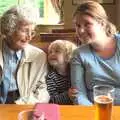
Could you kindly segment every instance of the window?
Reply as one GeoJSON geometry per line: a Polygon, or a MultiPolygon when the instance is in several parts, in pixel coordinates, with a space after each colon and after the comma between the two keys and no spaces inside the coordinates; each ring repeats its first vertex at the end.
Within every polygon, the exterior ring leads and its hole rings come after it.
{"type": "Polygon", "coordinates": [[[10,7],[14,5],[17,5],[18,3],[18,1],[16,0],[1,0],[0,3],[0,16],[10,7]]]}
{"type": "Polygon", "coordinates": [[[39,23],[42,24],[57,24],[58,23],[60,19],[59,16],[55,11],[51,3],[51,0],[37,0],[37,4],[39,9],[40,9],[40,19],[39,23]]]}
{"type": "Polygon", "coordinates": [[[14,5],[26,3],[26,4],[29,3],[34,5],[34,6],[39,8],[40,16],[40,18],[38,22],[40,24],[56,24],[58,23],[60,18],[59,17],[59,16],[55,11],[51,3],[51,0],[3,0],[1,1],[0,2],[0,16],[10,7],[14,5]]]}

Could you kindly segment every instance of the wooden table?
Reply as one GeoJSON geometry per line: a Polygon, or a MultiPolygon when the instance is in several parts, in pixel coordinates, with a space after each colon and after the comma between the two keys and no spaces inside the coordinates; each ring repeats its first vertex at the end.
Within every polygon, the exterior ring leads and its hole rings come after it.
{"type": "MultiPolygon", "coordinates": [[[[60,113],[61,117],[60,115],[61,120],[94,120],[94,116],[95,108],[94,106],[90,107],[75,105],[68,105],[70,106],[65,105],[61,105],[60,108],[60,113]]],[[[27,109],[31,109],[34,107],[31,105],[2,105],[1,103],[0,108],[0,120],[17,120],[18,113],[23,110],[27,109]]],[[[113,109],[113,113],[112,120],[120,120],[120,107],[118,106],[114,106],[113,109]]]]}

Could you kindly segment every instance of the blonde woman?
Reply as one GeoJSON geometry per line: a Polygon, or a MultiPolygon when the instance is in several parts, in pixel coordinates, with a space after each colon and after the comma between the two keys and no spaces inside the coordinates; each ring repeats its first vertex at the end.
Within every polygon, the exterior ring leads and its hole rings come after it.
{"type": "Polygon", "coordinates": [[[63,104],[72,104],[72,100],[71,102],[68,91],[70,87],[71,82],[70,81],[70,72],[69,61],[70,61],[73,50],[76,49],[76,45],[73,43],[69,41],[63,40],[56,40],[51,43],[48,49],[48,55],[49,71],[46,80],[48,88],[48,91],[50,95],[50,103],[63,104]]]}
{"type": "Polygon", "coordinates": [[[110,22],[106,13],[104,9],[99,3],[92,1],[88,1],[83,3],[76,9],[76,10],[74,14],[73,19],[75,26],[77,34],[81,41],[81,42],[85,44],[83,45],[74,51],[71,61],[71,78],[72,88],[76,89],[78,92],[73,100],[74,104],[91,105],[93,104],[93,86],[96,85],[103,84],[112,85],[116,88],[115,93],[115,105],[120,105],[120,53],[120,38],[116,31],[116,29],[114,25],[110,22]]]}

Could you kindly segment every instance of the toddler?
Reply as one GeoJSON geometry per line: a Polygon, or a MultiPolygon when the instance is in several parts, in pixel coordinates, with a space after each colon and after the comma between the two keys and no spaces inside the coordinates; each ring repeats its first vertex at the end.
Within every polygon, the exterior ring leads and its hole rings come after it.
{"type": "Polygon", "coordinates": [[[49,45],[48,50],[48,62],[49,70],[48,74],[46,78],[47,86],[48,86],[47,88],[50,95],[50,103],[63,104],[72,104],[72,103],[69,96],[69,91],[68,93],[70,86],[70,68],[69,63],[73,50],[76,49],[77,46],[73,43],[69,41],[65,40],[55,40],[49,45]]]}

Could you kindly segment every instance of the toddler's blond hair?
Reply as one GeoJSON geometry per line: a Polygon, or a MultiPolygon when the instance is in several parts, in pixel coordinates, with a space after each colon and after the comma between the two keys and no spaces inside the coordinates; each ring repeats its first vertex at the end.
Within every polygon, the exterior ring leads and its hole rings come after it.
{"type": "Polygon", "coordinates": [[[58,49],[59,49],[60,52],[64,52],[65,56],[66,56],[65,59],[68,63],[70,61],[73,50],[74,50],[78,47],[72,42],[67,40],[56,40],[54,41],[49,45],[48,50],[48,55],[51,48],[58,49]]]}

